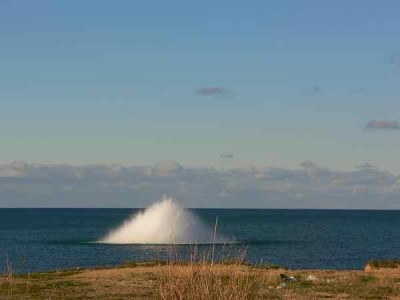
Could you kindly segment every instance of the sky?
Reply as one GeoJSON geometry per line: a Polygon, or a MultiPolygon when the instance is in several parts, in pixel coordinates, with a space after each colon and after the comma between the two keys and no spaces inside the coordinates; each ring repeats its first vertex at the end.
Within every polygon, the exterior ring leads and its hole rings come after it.
{"type": "MultiPolygon", "coordinates": [[[[320,191],[304,202],[286,202],[289,196],[282,192],[279,197],[265,187],[272,177],[265,176],[264,181],[253,187],[250,178],[262,176],[253,170],[285,170],[284,182],[304,173],[304,164],[312,164],[314,169],[339,174],[342,182],[351,177],[351,187],[358,191],[353,179],[372,175],[373,185],[381,192],[397,190],[400,167],[398,156],[400,145],[400,36],[399,2],[394,0],[308,1],[235,1],[56,1],[0,0],[0,206],[79,206],[83,198],[97,197],[79,190],[70,198],[54,203],[39,196],[42,192],[57,198],[61,193],[43,173],[53,171],[63,189],[71,187],[62,180],[67,169],[98,167],[102,170],[115,166],[155,169],[159,165],[176,164],[183,174],[193,172],[199,176],[215,176],[229,186],[242,175],[242,184],[256,200],[248,205],[256,207],[356,207],[397,208],[396,200],[375,201],[371,203],[344,201],[324,203],[320,191]],[[15,190],[31,191],[20,199],[15,190]],[[266,202],[267,197],[275,197],[277,202],[266,202]]],[[[178,184],[173,175],[165,191],[152,181],[153,195],[141,194],[137,198],[157,197],[166,191],[186,199],[193,196],[178,193],[178,184]]],[[[208,198],[224,196],[220,206],[244,206],[238,192],[234,197],[221,188],[208,198]]],[[[121,195],[113,200],[85,202],[87,206],[138,206],[140,201],[131,203],[121,195]]],[[[302,189],[316,190],[309,181],[304,187],[297,186],[292,195],[306,195],[302,189]]],[[[214,205],[189,200],[187,206],[214,205]]],[[[210,187],[203,181],[201,187],[210,187]]]]}

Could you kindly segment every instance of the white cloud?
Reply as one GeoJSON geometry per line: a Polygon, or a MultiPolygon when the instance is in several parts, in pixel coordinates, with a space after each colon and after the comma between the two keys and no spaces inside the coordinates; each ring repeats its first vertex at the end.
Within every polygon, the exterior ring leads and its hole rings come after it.
{"type": "Polygon", "coordinates": [[[0,165],[0,177],[18,177],[22,176],[26,174],[30,171],[31,167],[32,166],[23,162],[13,162],[6,164],[0,165]]]}
{"type": "Polygon", "coordinates": [[[183,167],[176,162],[174,161],[162,161],[157,163],[156,163],[152,169],[152,174],[156,175],[165,176],[172,173],[181,171],[183,167]]]}

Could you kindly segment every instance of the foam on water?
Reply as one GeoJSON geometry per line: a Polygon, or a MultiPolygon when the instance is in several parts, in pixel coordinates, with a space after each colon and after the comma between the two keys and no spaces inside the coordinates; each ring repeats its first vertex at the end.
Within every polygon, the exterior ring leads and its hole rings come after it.
{"type": "Polygon", "coordinates": [[[214,238],[214,229],[207,227],[192,213],[185,209],[169,198],[162,198],[160,202],[156,203],[149,207],[143,212],[137,214],[125,222],[118,228],[110,232],[100,243],[119,244],[202,244],[215,242],[218,243],[224,242],[222,238],[218,236],[214,238]]]}

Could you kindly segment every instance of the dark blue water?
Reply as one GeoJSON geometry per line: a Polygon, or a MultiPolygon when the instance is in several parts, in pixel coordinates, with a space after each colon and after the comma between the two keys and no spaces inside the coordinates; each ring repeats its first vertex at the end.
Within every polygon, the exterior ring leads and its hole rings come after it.
{"type": "MultiPolygon", "coordinates": [[[[368,259],[400,259],[400,211],[338,211],[316,210],[227,210],[204,209],[192,211],[212,227],[217,214],[219,219],[218,231],[226,236],[234,236],[248,246],[246,259],[250,262],[257,263],[266,262],[297,269],[362,269],[368,259]]],[[[128,261],[154,260],[166,258],[170,252],[171,247],[156,245],[109,245],[92,243],[103,236],[138,210],[132,209],[0,209],[0,272],[5,272],[7,256],[16,272],[28,272],[79,267],[118,265],[128,261]]],[[[178,250],[182,252],[189,251],[188,247],[180,246],[178,250]]]]}

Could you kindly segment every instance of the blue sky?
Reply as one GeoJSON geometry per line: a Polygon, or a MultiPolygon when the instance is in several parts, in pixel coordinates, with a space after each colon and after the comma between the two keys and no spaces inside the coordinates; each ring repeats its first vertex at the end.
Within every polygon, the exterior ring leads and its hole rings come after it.
{"type": "Polygon", "coordinates": [[[295,168],[303,161],[312,161],[324,167],[347,171],[362,163],[370,163],[383,170],[399,174],[400,129],[383,127],[372,130],[365,130],[367,122],[379,120],[398,123],[400,104],[400,19],[398,15],[400,3],[394,0],[378,1],[365,0],[343,1],[182,1],[2,1],[0,5],[0,109],[1,163],[20,161],[39,163],[150,165],[162,160],[173,160],[188,166],[221,168],[242,167],[250,165],[295,168]],[[200,93],[204,88],[218,88],[216,93],[200,93]]]}

